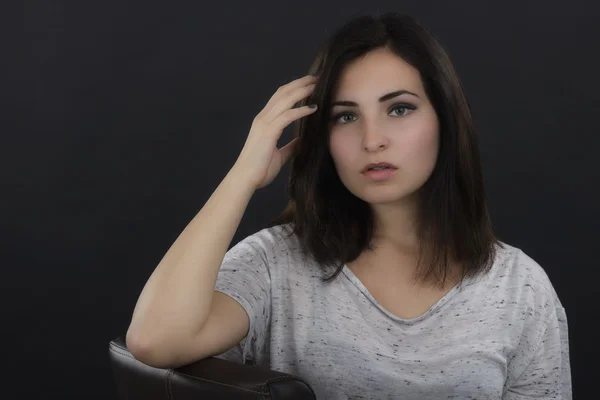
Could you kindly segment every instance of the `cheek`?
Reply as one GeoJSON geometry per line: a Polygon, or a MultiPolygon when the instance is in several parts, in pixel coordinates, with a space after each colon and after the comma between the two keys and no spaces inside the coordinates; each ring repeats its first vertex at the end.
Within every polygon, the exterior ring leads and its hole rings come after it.
{"type": "Polygon", "coordinates": [[[437,131],[429,131],[427,132],[422,132],[422,134],[411,138],[410,143],[407,143],[404,148],[411,151],[406,157],[419,164],[427,163],[428,164],[435,161],[439,148],[439,136],[437,131]]]}
{"type": "Polygon", "coordinates": [[[334,133],[330,136],[329,145],[329,149],[333,160],[335,165],[339,172],[347,167],[352,164],[352,160],[356,157],[353,154],[354,150],[352,144],[347,138],[343,139],[341,136],[334,133]]]}
{"type": "Polygon", "coordinates": [[[405,166],[413,166],[419,169],[424,169],[428,170],[434,168],[439,149],[439,127],[437,118],[433,117],[422,121],[415,121],[415,125],[413,129],[408,130],[409,134],[403,137],[401,147],[403,150],[404,155],[403,159],[405,166]]]}

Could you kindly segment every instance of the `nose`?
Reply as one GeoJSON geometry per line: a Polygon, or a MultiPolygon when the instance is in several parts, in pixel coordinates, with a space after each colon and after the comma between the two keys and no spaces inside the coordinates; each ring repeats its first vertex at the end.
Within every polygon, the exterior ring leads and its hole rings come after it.
{"type": "Polygon", "coordinates": [[[375,124],[368,124],[370,125],[365,125],[363,135],[363,145],[365,150],[371,152],[375,152],[387,147],[388,145],[388,140],[386,136],[380,133],[380,131],[375,124]]]}

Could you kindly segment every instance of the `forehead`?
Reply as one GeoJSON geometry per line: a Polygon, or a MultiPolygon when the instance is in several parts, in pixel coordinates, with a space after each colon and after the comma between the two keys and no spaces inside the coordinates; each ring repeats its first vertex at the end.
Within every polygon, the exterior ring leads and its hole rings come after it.
{"type": "Polygon", "coordinates": [[[399,56],[387,49],[376,49],[355,60],[347,65],[341,73],[333,93],[333,100],[350,100],[359,96],[367,98],[371,97],[375,98],[392,90],[405,89],[421,95],[423,91],[420,74],[418,70],[407,63],[399,56]]]}

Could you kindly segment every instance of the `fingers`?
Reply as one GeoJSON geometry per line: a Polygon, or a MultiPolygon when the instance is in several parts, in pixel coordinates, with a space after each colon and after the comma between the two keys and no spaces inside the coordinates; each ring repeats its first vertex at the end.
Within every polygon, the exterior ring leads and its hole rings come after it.
{"type": "Polygon", "coordinates": [[[308,106],[301,106],[303,107],[293,108],[288,110],[279,115],[271,124],[274,127],[280,132],[286,127],[294,121],[305,116],[309,115],[313,113],[317,110],[317,107],[311,108],[308,106]]]}
{"type": "Polygon", "coordinates": [[[282,165],[286,163],[290,158],[292,154],[296,144],[298,140],[298,138],[294,138],[288,143],[284,146],[279,149],[280,155],[281,155],[282,165]]]}
{"type": "MultiPolygon", "coordinates": [[[[290,82],[289,83],[279,87],[259,114],[262,117],[270,115],[269,122],[277,118],[278,114],[274,115],[271,115],[271,112],[274,106],[279,103],[282,98],[285,98],[298,89],[302,88],[315,83],[317,78],[311,75],[308,75],[290,82]]],[[[291,108],[294,103],[287,108],[291,108]]]]}
{"type": "Polygon", "coordinates": [[[274,104],[269,112],[265,116],[265,120],[268,124],[275,120],[283,113],[291,109],[294,105],[312,94],[315,88],[315,84],[309,84],[309,85],[297,88],[289,92],[283,96],[274,104]]]}

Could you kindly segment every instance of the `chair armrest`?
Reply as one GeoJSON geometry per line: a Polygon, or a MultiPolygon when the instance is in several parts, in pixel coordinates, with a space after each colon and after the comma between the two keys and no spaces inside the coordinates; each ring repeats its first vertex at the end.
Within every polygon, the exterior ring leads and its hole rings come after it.
{"type": "Polygon", "coordinates": [[[295,376],[263,368],[246,365],[213,357],[208,358],[174,369],[162,369],[149,366],[134,358],[127,348],[124,337],[119,337],[109,343],[109,355],[120,400],[144,400],[231,399],[245,400],[264,399],[316,400],[315,395],[311,387],[303,380],[295,376]]]}

